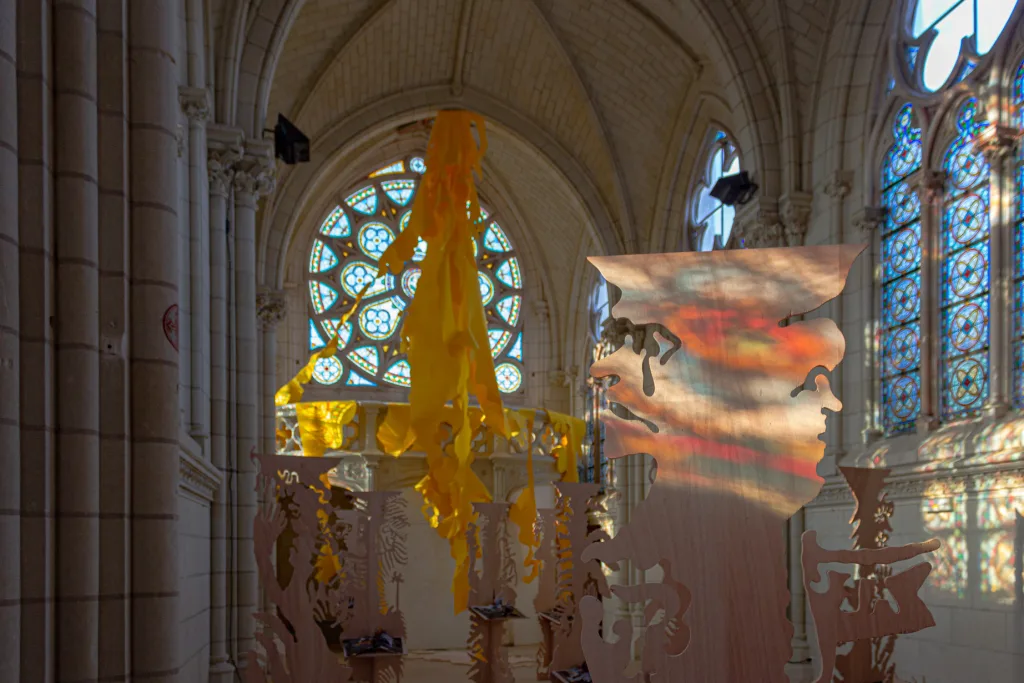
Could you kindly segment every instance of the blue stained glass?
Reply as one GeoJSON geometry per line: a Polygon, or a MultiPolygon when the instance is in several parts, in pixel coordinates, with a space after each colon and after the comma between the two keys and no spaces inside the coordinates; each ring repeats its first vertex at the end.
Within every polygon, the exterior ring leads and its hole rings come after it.
{"type": "Polygon", "coordinates": [[[372,346],[364,346],[358,348],[347,354],[347,358],[364,371],[371,375],[376,376],[379,366],[379,354],[377,349],[372,346]]]}
{"type": "Polygon", "coordinates": [[[359,315],[359,324],[362,331],[368,338],[380,341],[389,338],[398,328],[405,305],[397,305],[396,302],[402,302],[396,297],[391,297],[371,304],[362,309],[359,315]]]}
{"type": "Polygon", "coordinates": [[[514,327],[517,323],[520,315],[521,297],[514,295],[505,297],[499,301],[496,307],[498,312],[501,316],[509,325],[514,327]]]}
{"type": "Polygon", "coordinates": [[[496,275],[497,279],[510,288],[521,289],[521,278],[518,260],[514,257],[502,263],[497,270],[496,275]]]}
{"type": "Polygon", "coordinates": [[[401,360],[392,364],[384,375],[383,379],[387,382],[398,386],[407,387],[411,387],[411,367],[407,360],[401,360]]]}
{"type": "Polygon", "coordinates": [[[394,277],[388,273],[379,278],[377,266],[361,261],[350,261],[341,271],[340,281],[343,289],[351,296],[358,296],[367,282],[374,281],[368,288],[364,296],[371,297],[390,290],[394,284],[394,277]]]}
{"type": "Polygon", "coordinates": [[[522,333],[520,333],[511,349],[509,350],[508,355],[509,357],[521,362],[523,361],[522,352],[522,333]]]}
{"type": "Polygon", "coordinates": [[[311,273],[323,273],[328,271],[335,267],[338,263],[338,259],[334,251],[321,240],[316,240],[313,249],[312,248],[309,269],[311,273]]]}
{"type": "Polygon", "coordinates": [[[416,188],[416,182],[413,180],[389,180],[381,182],[381,187],[391,200],[399,206],[406,206],[412,198],[416,188]]]}
{"type": "Polygon", "coordinates": [[[370,174],[369,177],[372,178],[384,175],[400,173],[403,173],[405,169],[404,162],[400,160],[388,166],[382,168],[370,174]]]}
{"type": "MultiPolygon", "coordinates": [[[[1018,152],[1018,168],[1015,175],[1017,208],[1013,236],[1012,276],[1013,320],[1013,367],[1012,371],[1013,403],[1017,408],[1024,408],[1024,162],[1024,146],[1018,152]]],[[[1012,92],[1015,124],[1019,127],[1024,126],[1024,61],[1019,66],[1015,75],[1012,92]]]]}
{"type": "Polygon", "coordinates": [[[367,186],[348,197],[345,201],[351,208],[365,215],[372,215],[376,212],[377,206],[377,197],[375,188],[372,186],[367,186]]]}
{"type": "Polygon", "coordinates": [[[504,393],[512,393],[518,390],[522,385],[523,378],[521,372],[516,366],[511,363],[502,363],[495,368],[495,374],[499,390],[504,393]]]}
{"type": "Polygon", "coordinates": [[[494,286],[490,278],[482,272],[478,272],[478,276],[481,299],[484,306],[488,305],[493,298],[494,294],[494,286]]]}
{"type": "Polygon", "coordinates": [[[342,364],[337,358],[333,357],[318,359],[314,366],[313,377],[318,383],[325,385],[331,385],[337,383],[341,378],[344,371],[342,364]]]}
{"type": "Polygon", "coordinates": [[[340,206],[335,208],[332,212],[322,224],[320,233],[327,236],[340,238],[347,237],[351,234],[351,227],[348,218],[340,206]]]}
{"type": "MultiPolygon", "coordinates": [[[[321,325],[325,333],[328,340],[333,337],[335,332],[341,325],[341,319],[337,318],[327,319],[321,321],[321,325]]],[[[352,322],[346,322],[340,329],[338,333],[339,341],[338,348],[344,348],[347,344],[351,337],[353,329],[352,322]]]]}
{"type": "Polygon", "coordinates": [[[338,293],[335,289],[324,283],[310,280],[309,285],[312,302],[315,310],[317,314],[321,314],[330,309],[338,299],[338,293]]]}
{"type": "Polygon", "coordinates": [[[401,279],[402,289],[405,294],[411,299],[415,296],[415,292],[421,275],[421,269],[413,267],[406,270],[401,279]]]}
{"type": "Polygon", "coordinates": [[[497,358],[507,344],[509,339],[511,338],[511,332],[507,330],[493,329],[488,331],[490,347],[491,347],[492,357],[497,358]]]}
{"type": "Polygon", "coordinates": [[[359,235],[359,245],[366,254],[375,260],[379,259],[394,240],[394,235],[389,227],[382,223],[373,222],[365,224],[360,230],[359,235]]]}
{"type": "Polygon", "coordinates": [[[945,153],[943,166],[948,175],[945,207],[943,211],[941,245],[942,256],[941,321],[941,366],[942,370],[941,409],[943,418],[954,419],[977,412],[988,397],[990,261],[989,254],[989,165],[982,155],[974,150],[974,139],[980,127],[976,119],[976,102],[971,98],[960,108],[956,118],[959,134],[945,153]]]}
{"type": "Polygon", "coordinates": [[[916,46],[908,46],[906,49],[906,60],[910,71],[913,72],[915,68],[920,48],[916,46]]]}
{"type": "Polygon", "coordinates": [[[883,206],[888,210],[882,229],[882,321],[880,357],[882,380],[882,419],[885,432],[891,435],[912,431],[921,406],[920,376],[921,350],[921,205],[919,197],[908,184],[907,178],[921,166],[921,130],[915,127],[912,105],[903,105],[895,116],[892,129],[893,143],[885,158],[881,172],[883,206]]]}
{"type": "Polygon", "coordinates": [[[310,351],[315,351],[326,346],[326,343],[321,336],[313,319],[309,319],[309,347],[310,351]]]}
{"type": "Polygon", "coordinates": [[[415,157],[410,160],[410,167],[414,172],[422,174],[425,173],[426,169],[425,161],[419,157],[415,157]]]}
{"type": "Polygon", "coordinates": [[[504,253],[512,250],[511,245],[504,232],[497,223],[492,223],[485,232],[484,237],[484,245],[487,250],[498,253],[504,253]]]}
{"type": "Polygon", "coordinates": [[[377,387],[376,383],[365,378],[353,371],[349,373],[349,375],[346,381],[346,385],[351,386],[356,386],[377,387]]]}

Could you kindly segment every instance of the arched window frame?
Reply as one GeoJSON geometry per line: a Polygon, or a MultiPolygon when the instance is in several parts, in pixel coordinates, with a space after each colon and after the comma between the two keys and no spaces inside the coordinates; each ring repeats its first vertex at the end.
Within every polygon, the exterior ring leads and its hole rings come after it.
{"type": "MultiPolygon", "coordinates": [[[[907,44],[906,24],[898,26],[889,64],[898,87],[885,83],[886,114],[878,122],[878,127],[891,127],[894,115],[904,103],[911,103],[918,115],[924,141],[921,170],[913,183],[922,205],[922,240],[927,255],[922,264],[922,286],[921,411],[908,429],[894,429],[886,419],[885,370],[886,330],[883,320],[884,308],[879,308],[879,332],[875,338],[877,379],[873,420],[882,435],[892,437],[908,432],[928,432],[941,425],[979,417],[997,417],[1009,410],[1024,410],[1024,197],[1024,154],[1019,143],[1024,114],[1024,46],[1020,37],[1024,4],[1019,2],[993,48],[984,57],[962,49],[958,66],[970,61],[974,66],[966,79],[949,78],[946,88],[930,93],[911,83],[900,52],[907,44]],[[990,282],[1010,282],[1008,292],[994,286],[989,293],[989,341],[987,350],[990,382],[981,401],[963,410],[950,409],[948,361],[948,315],[943,318],[946,263],[943,259],[943,228],[949,226],[949,211],[957,201],[942,163],[957,134],[956,117],[970,97],[977,101],[977,132],[971,148],[989,162],[990,282]]],[[[892,142],[889,136],[875,134],[877,170],[892,142]]],[[[881,273],[886,265],[882,247],[885,218],[879,224],[879,242],[875,247],[881,273]]],[[[880,173],[874,172],[877,205],[885,209],[880,173]]],[[[909,23],[913,2],[901,2],[901,16],[909,23]]],[[[876,278],[876,298],[882,299],[881,282],[876,278]]]]}
{"type": "Polygon", "coordinates": [[[913,37],[913,27],[918,0],[898,0],[894,7],[895,29],[892,33],[889,55],[889,70],[892,80],[892,92],[912,100],[919,105],[936,105],[946,100],[953,93],[969,92],[986,82],[994,64],[1004,61],[1008,45],[1012,42],[1015,31],[1008,27],[1016,27],[1024,13],[1024,4],[1018,4],[1012,11],[1001,34],[988,51],[979,55],[973,38],[962,40],[957,58],[945,82],[933,92],[924,85],[923,73],[928,53],[939,34],[932,28],[917,36],[913,37]]]}
{"type": "MultiPolygon", "coordinates": [[[[307,303],[310,353],[323,347],[330,338],[329,320],[340,316],[352,303],[361,281],[345,290],[341,282],[342,272],[355,260],[373,260],[356,245],[360,232],[369,222],[379,221],[396,233],[413,205],[414,193],[401,205],[386,198],[382,182],[419,180],[425,168],[422,152],[390,160],[346,187],[345,191],[338,193],[319,218],[306,250],[305,279],[308,284],[307,303]],[[315,250],[327,234],[338,261],[322,275],[314,270],[315,250]],[[376,187],[377,205],[372,215],[357,212],[351,200],[361,189],[371,185],[376,187]],[[313,299],[316,282],[325,282],[338,294],[338,300],[324,312],[318,311],[313,299]],[[349,225],[347,237],[332,237],[326,231],[332,218],[340,222],[339,211],[349,225]]],[[[523,298],[525,289],[523,261],[504,222],[482,197],[481,204],[487,226],[477,240],[478,268],[489,276],[490,289],[493,293],[485,309],[489,329],[502,333],[495,361],[500,389],[506,364],[519,381],[515,390],[501,392],[507,399],[525,395],[527,385],[523,298]],[[502,253],[488,249],[484,239],[490,227],[495,224],[506,248],[502,253]],[[506,263],[515,264],[506,275],[519,287],[507,285],[495,275],[506,263]],[[503,317],[497,307],[506,299],[514,299],[511,306],[501,308],[510,315],[503,317]]],[[[406,391],[408,386],[408,364],[404,366],[404,381],[396,374],[385,377],[387,369],[406,359],[399,343],[400,320],[386,339],[371,339],[359,323],[363,312],[394,297],[383,296],[386,292],[375,293],[372,285],[370,292],[346,327],[338,352],[333,360],[324,359],[318,362],[313,378],[314,383],[327,388],[337,388],[356,395],[361,391],[396,393],[406,391]],[[377,353],[376,375],[350,356],[356,348],[373,347],[377,353]]],[[[376,277],[404,302],[399,315],[401,320],[411,298],[408,293],[406,278],[416,264],[412,263],[397,278],[388,275],[376,277]]]]}
{"type": "Polygon", "coordinates": [[[720,204],[711,212],[704,213],[701,206],[706,192],[710,192],[717,178],[725,175],[735,162],[737,171],[740,165],[740,153],[734,137],[722,126],[713,123],[708,132],[698,161],[699,165],[689,207],[689,217],[692,228],[690,232],[690,249],[694,251],[721,249],[726,247],[735,224],[735,209],[720,204]],[[729,233],[724,241],[719,235],[709,236],[708,231],[712,229],[711,219],[719,215],[727,216],[730,223],[729,233]],[[722,168],[717,169],[717,155],[719,151],[723,152],[722,168]]]}

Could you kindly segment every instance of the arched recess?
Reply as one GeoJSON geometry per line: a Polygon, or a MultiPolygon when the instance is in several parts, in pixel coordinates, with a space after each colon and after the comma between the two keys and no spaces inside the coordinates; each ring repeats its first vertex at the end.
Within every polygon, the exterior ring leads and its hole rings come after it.
{"type": "MultiPolygon", "coordinates": [[[[735,115],[728,103],[716,92],[706,86],[695,94],[691,106],[680,118],[681,128],[670,174],[666,168],[666,177],[671,179],[664,184],[663,209],[660,213],[661,219],[655,226],[656,233],[651,237],[652,251],[685,251],[690,249],[688,237],[693,228],[690,208],[699,178],[703,154],[707,149],[708,135],[713,128],[724,130],[734,141],[735,115]]],[[[741,152],[743,169],[756,173],[757,169],[751,166],[741,152]]]]}
{"type": "Polygon", "coordinates": [[[607,207],[586,172],[564,148],[524,117],[484,94],[468,89],[459,97],[453,96],[447,87],[428,87],[415,92],[387,98],[340,121],[321,138],[313,142],[312,155],[314,162],[294,167],[281,181],[271,205],[264,209],[262,230],[259,236],[257,272],[262,283],[274,289],[284,285],[284,264],[281,260],[299,225],[310,219],[308,213],[314,209],[309,199],[322,191],[323,180],[341,172],[345,160],[353,150],[403,124],[425,119],[438,109],[461,106],[477,111],[510,133],[533,151],[538,162],[545,163],[586,218],[586,225],[600,253],[620,253],[624,246],[622,236],[607,207]],[[414,107],[409,106],[409,100],[424,103],[414,107]]]}

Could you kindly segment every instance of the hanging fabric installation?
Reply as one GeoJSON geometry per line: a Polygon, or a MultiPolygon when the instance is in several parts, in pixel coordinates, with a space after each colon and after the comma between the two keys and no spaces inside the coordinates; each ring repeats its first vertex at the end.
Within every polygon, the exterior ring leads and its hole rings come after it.
{"type": "Polygon", "coordinates": [[[447,539],[457,566],[453,584],[456,613],[466,610],[468,597],[468,552],[465,534],[473,517],[473,502],[491,500],[485,486],[471,469],[473,454],[470,447],[474,427],[469,408],[470,393],[475,396],[489,428],[505,436],[504,412],[496,380],[482,301],[480,296],[472,238],[483,227],[477,223],[480,211],[473,173],[481,174],[480,162],[487,144],[483,117],[466,111],[441,111],[435,118],[426,156],[426,169],[414,200],[409,224],[381,257],[380,263],[398,276],[422,239],[427,247],[419,283],[402,327],[402,345],[412,369],[408,420],[396,418],[379,436],[387,452],[397,455],[418,442],[427,454],[428,474],[415,487],[424,497],[428,518],[441,536],[447,539]],[[455,430],[451,456],[445,453],[439,441],[448,403],[455,414],[447,417],[455,430]],[[472,132],[475,124],[479,145],[472,132]]]}

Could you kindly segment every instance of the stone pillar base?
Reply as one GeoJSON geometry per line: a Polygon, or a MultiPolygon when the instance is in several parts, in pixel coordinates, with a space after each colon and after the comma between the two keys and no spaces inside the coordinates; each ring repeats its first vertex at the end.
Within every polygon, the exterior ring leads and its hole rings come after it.
{"type": "Polygon", "coordinates": [[[211,660],[209,675],[209,683],[234,683],[235,669],[233,665],[226,659],[218,661],[211,660]]]}
{"type": "Polygon", "coordinates": [[[808,661],[799,663],[790,663],[786,665],[785,672],[789,678],[790,683],[812,683],[814,680],[815,669],[812,662],[809,659],[808,661]]]}

